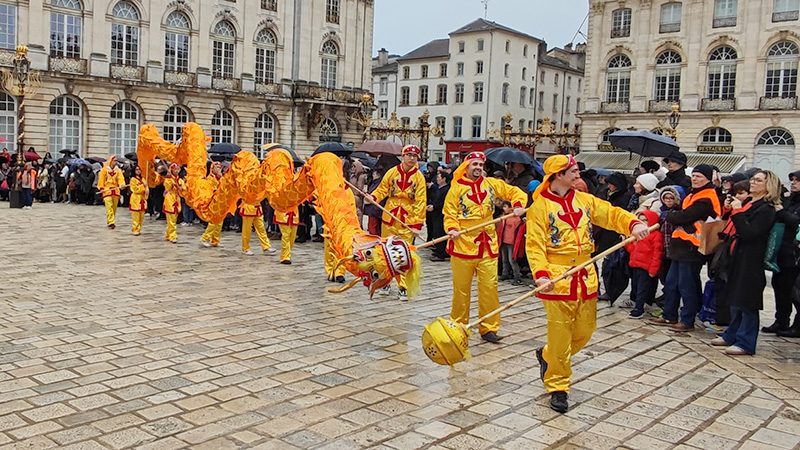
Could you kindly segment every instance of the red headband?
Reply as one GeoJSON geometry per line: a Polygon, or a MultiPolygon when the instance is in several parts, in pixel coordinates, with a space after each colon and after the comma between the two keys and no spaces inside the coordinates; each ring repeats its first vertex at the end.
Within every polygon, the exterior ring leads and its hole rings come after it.
{"type": "Polygon", "coordinates": [[[471,152],[465,157],[464,161],[468,161],[474,159],[479,159],[484,162],[486,161],[486,157],[484,153],[482,152],[471,152]]]}
{"type": "Polygon", "coordinates": [[[411,144],[412,145],[406,145],[402,150],[401,154],[403,155],[410,154],[414,154],[418,156],[421,155],[421,151],[419,147],[415,145],[411,144]]]}

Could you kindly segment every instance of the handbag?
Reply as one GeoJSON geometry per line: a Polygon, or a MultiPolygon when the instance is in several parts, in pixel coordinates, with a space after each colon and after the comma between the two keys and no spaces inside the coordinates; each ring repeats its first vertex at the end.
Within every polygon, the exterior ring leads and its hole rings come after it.
{"type": "Polygon", "coordinates": [[[699,241],[698,252],[704,255],[709,255],[713,254],[717,247],[722,243],[722,239],[720,239],[719,234],[725,229],[727,222],[723,220],[715,220],[717,221],[704,222],[701,224],[699,232],[700,232],[699,241]]]}
{"type": "Polygon", "coordinates": [[[767,250],[765,254],[764,261],[765,268],[775,273],[779,273],[779,268],[777,262],[778,251],[780,247],[785,229],[785,224],[781,222],[776,222],[771,229],[770,232],[767,244],[767,250]]]}
{"type": "Polygon", "coordinates": [[[9,190],[8,182],[5,178],[0,185],[0,190],[9,190]]]}
{"type": "Polygon", "coordinates": [[[714,274],[714,277],[726,282],[728,281],[732,258],[730,252],[732,240],[729,236],[722,240],[722,244],[718,245],[714,253],[711,261],[709,267],[714,274]]]}
{"type": "Polygon", "coordinates": [[[701,322],[707,322],[715,323],[716,312],[715,291],[715,283],[714,279],[709,279],[705,284],[702,296],[702,305],[698,317],[701,322]]]}

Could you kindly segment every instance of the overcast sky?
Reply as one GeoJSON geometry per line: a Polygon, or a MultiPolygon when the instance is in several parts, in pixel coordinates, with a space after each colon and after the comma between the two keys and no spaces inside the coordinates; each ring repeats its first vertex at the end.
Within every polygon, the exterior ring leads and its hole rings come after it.
{"type": "MultiPolygon", "coordinates": [[[[377,55],[378,49],[385,48],[391,53],[403,55],[434,39],[447,38],[449,33],[478,18],[484,18],[484,7],[481,0],[375,0],[375,10],[373,56],[377,55]]],[[[586,34],[586,24],[581,25],[588,11],[588,0],[489,0],[487,19],[547,41],[548,48],[559,47],[571,42],[579,27],[586,34]]],[[[578,35],[575,39],[576,43],[585,42],[585,37],[578,35]]]]}

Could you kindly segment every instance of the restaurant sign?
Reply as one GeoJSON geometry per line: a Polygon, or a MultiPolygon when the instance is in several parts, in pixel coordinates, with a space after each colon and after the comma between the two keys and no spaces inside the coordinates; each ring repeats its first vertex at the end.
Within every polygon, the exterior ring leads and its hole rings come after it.
{"type": "Polygon", "coordinates": [[[701,153],[733,153],[733,146],[729,145],[699,145],[696,150],[701,153]]]}

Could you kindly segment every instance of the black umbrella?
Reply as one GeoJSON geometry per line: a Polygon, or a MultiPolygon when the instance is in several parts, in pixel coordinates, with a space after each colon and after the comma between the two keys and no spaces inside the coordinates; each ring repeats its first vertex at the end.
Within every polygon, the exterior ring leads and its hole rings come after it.
{"type": "Polygon", "coordinates": [[[241,151],[241,148],[237,145],[230,143],[219,143],[215,144],[210,148],[209,153],[222,154],[235,154],[241,151]]]}
{"type": "Polygon", "coordinates": [[[353,150],[347,146],[341,143],[337,142],[327,142],[320,145],[312,154],[312,157],[320,153],[326,153],[324,152],[332,153],[338,156],[348,156],[352,154],[353,150]]]}
{"type": "Polygon", "coordinates": [[[132,153],[128,153],[123,155],[126,159],[133,161],[138,161],[138,157],[137,153],[133,152],[132,153]]]}
{"type": "Polygon", "coordinates": [[[47,158],[46,158],[42,160],[42,164],[53,164],[56,162],[51,159],[47,158]]]}
{"type": "Polygon", "coordinates": [[[58,152],[67,156],[72,155],[76,155],[77,157],[77,151],[68,149],[64,149],[58,152]]]}
{"type": "Polygon", "coordinates": [[[0,154],[0,163],[5,163],[9,162],[9,157],[3,154],[0,154]]]}
{"type": "Polygon", "coordinates": [[[294,150],[287,146],[280,144],[276,143],[269,145],[264,145],[263,148],[265,154],[275,149],[283,149],[289,152],[293,160],[294,166],[301,166],[306,162],[298,156],[294,150]]]}
{"type": "Polygon", "coordinates": [[[70,159],[66,157],[62,157],[58,159],[57,162],[61,163],[65,163],[70,159]]]}
{"type": "Polygon", "coordinates": [[[210,154],[209,157],[211,160],[217,162],[232,161],[234,154],[210,154]]]}
{"type": "Polygon", "coordinates": [[[85,158],[85,159],[93,163],[103,164],[106,160],[106,158],[94,156],[93,156],[85,158]]]}
{"type": "Polygon", "coordinates": [[[377,163],[377,158],[371,156],[364,152],[356,151],[351,154],[351,158],[359,160],[363,165],[373,169],[377,163]]]}
{"type": "Polygon", "coordinates": [[[531,155],[523,151],[514,148],[506,147],[500,147],[488,149],[483,152],[487,159],[497,164],[502,165],[506,163],[518,163],[530,165],[533,165],[535,160],[531,155]]]}
{"type": "Polygon", "coordinates": [[[387,170],[400,164],[400,161],[398,157],[390,155],[381,155],[378,159],[376,163],[375,167],[385,172],[387,170]]]}
{"type": "Polygon", "coordinates": [[[613,133],[609,136],[610,142],[612,146],[638,154],[644,157],[666,157],[674,152],[679,151],[679,147],[675,141],[668,137],[656,134],[646,130],[620,130],[613,133]]]}

